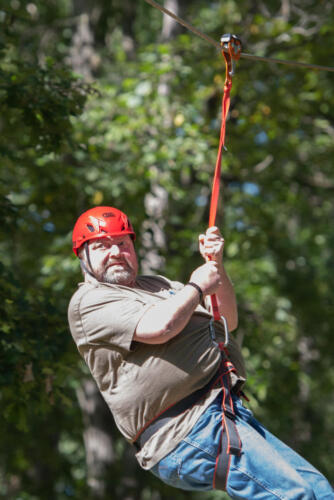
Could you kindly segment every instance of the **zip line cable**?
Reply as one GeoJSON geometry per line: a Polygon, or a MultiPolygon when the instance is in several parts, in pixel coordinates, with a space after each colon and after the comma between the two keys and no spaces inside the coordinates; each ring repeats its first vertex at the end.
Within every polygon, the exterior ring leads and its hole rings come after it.
{"type": "MultiPolygon", "coordinates": [[[[219,146],[212,188],[211,196],[209,220],[209,227],[215,226],[220,190],[220,183],[222,154],[225,149],[225,134],[226,120],[230,104],[230,92],[232,85],[233,65],[235,60],[241,58],[283,64],[293,66],[297,66],[314,70],[330,71],[334,72],[334,68],[292,61],[283,60],[266,57],[255,56],[251,54],[246,54],[241,52],[242,48],[241,40],[235,35],[229,34],[223,35],[219,43],[210,37],[188,23],[172,12],[158,4],[153,0],[144,0],[152,6],[171,17],[189,30],[208,42],[220,51],[225,58],[226,68],[226,76],[223,95],[222,106],[222,116],[219,146]]],[[[225,333],[225,345],[227,345],[229,336],[226,320],[220,314],[216,293],[211,295],[212,320],[218,321],[223,320],[225,333]]],[[[208,260],[212,260],[209,256],[208,260]]]]}
{"type": "MultiPolygon", "coordinates": [[[[279,59],[268,57],[257,56],[252,54],[240,53],[240,58],[259,61],[269,62],[277,64],[281,64],[300,67],[315,70],[334,72],[334,67],[323,66],[319,65],[304,63],[296,61],[291,61],[279,59]]],[[[216,48],[221,51],[222,50],[227,51],[226,49],[222,49],[221,45],[213,39],[190,24],[178,16],[176,14],[157,3],[153,0],[144,0],[152,6],[171,17],[179,23],[200,37],[208,42],[216,48]]]]}

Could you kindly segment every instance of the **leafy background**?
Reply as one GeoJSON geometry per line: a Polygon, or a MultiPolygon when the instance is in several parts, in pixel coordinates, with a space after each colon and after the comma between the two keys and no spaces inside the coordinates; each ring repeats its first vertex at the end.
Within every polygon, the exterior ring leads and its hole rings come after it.
{"type": "MultiPolygon", "coordinates": [[[[97,204],[112,204],[128,212],[139,236],[137,246],[143,272],[163,272],[173,279],[185,280],[200,261],[196,246],[197,235],[207,227],[211,183],[218,143],[224,66],[221,56],[207,43],[169,21],[145,2],[111,0],[0,0],[0,250],[1,319],[0,356],[0,498],[21,500],[82,498],[154,500],[198,498],[206,500],[225,497],[222,493],[193,494],[171,489],[137,467],[132,450],[119,435],[76,350],[67,328],[67,304],[80,278],[79,265],[71,251],[71,230],[78,214],[97,204]]],[[[333,280],[334,103],[332,74],[241,59],[236,68],[227,133],[228,152],[223,156],[223,187],[218,220],[226,240],[226,266],[236,288],[241,322],[236,334],[242,344],[248,368],[250,407],[267,427],[301,453],[334,482],[332,459],[334,451],[333,280]]],[[[164,4],[218,41],[223,32],[239,33],[249,53],[331,66],[334,42],[334,10],[331,0],[212,1],[165,0],[164,4]]]]}

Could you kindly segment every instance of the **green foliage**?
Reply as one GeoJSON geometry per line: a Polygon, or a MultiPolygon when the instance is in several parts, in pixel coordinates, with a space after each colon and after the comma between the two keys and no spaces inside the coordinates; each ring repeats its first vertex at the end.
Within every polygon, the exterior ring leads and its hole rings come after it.
{"type": "MultiPolygon", "coordinates": [[[[85,371],[67,330],[66,306],[80,276],[77,262],[71,252],[71,229],[78,214],[93,204],[114,204],[128,213],[140,236],[147,220],[144,198],[158,184],[168,194],[168,206],[159,222],[166,237],[166,247],[158,250],[167,261],[163,271],[173,279],[185,280],[200,261],[196,248],[197,234],[206,228],[211,184],[218,144],[220,103],[224,74],[223,59],[199,38],[184,31],[165,43],[160,38],[162,17],[142,1],[134,9],[125,2],[85,1],[81,13],[73,0],[52,2],[14,0],[0,3],[0,180],[1,287],[0,388],[1,415],[0,494],[4,498],[80,498],[87,495],[81,418],[74,393],[85,371]],[[78,20],[82,14],[88,15],[93,36],[94,85],[73,74],[69,66],[78,20]]],[[[226,265],[234,282],[239,300],[240,325],[236,334],[242,342],[249,373],[248,390],[254,412],[272,431],[295,447],[334,481],[331,459],[333,452],[333,344],[330,337],[333,320],[333,257],[334,231],[328,222],[333,217],[333,99],[331,74],[241,60],[237,65],[227,136],[228,153],[223,156],[223,190],[218,219],[226,240],[226,265]]],[[[329,48],[334,42],[332,2],[308,2],[301,12],[298,2],[291,2],[290,13],[284,12],[283,4],[271,1],[257,6],[230,1],[210,3],[198,1],[189,6],[180,1],[184,17],[217,40],[223,31],[241,34],[247,52],[326,65],[332,65],[329,48]]],[[[217,498],[218,493],[191,495],[162,486],[155,478],[138,470],[136,498],[217,498]]],[[[120,499],[127,491],[121,479],[127,456],[121,439],[115,430],[115,464],[110,476],[120,499]]],[[[142,258],[146,254],[140,237],[137,248],[142,258]]]]}
{"type": "Polygon", "coordinates": [[[5,54],[0,74],[1,82],[2,80],[0,106],[7,119],[8,128],[4,128],[3,134],[6,139],[2,153],[8,156],[12,154],[11,147],[14,143],[18,128],[22,128],[20,148],[36,148],[41,154],[51,151],[56,151],[60,149],[62,143],[66,141],[71,130],[71,117],[81,113],[85,98],[85,86],[72,76],[68,70],[58,70],[53,67],[52,61],[48,61],[48,68],[32,67],[26,64],[14,63],[12,58],[8,66],[8,54],[5,54]]]}

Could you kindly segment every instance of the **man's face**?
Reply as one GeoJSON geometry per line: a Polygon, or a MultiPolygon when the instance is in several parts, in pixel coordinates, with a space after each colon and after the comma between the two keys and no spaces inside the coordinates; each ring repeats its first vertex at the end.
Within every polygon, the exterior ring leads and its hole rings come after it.
{"type": "Polygon", "coordinates": [[[134,248],[133,242],[129,234],[121,236],[109,236],[93,240],[89,242],[89,254],[92,271],[98,281],[113,284],[117,284],[127,286],[132,286],[134,285],[138,269],[137,257],[134,248]]]}

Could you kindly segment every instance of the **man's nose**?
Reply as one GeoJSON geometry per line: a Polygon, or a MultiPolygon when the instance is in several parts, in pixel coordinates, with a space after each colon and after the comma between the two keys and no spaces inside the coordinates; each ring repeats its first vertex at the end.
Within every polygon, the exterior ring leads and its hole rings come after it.
{"type": "Polygon", "coordinates": [[[109,250],[109,254],[114,257],[115,256],[119,256],[121,252],[120,253],[120,249],[118,245],[117,244],[113,244],[113,246],[112,244],[109,250]]]}

